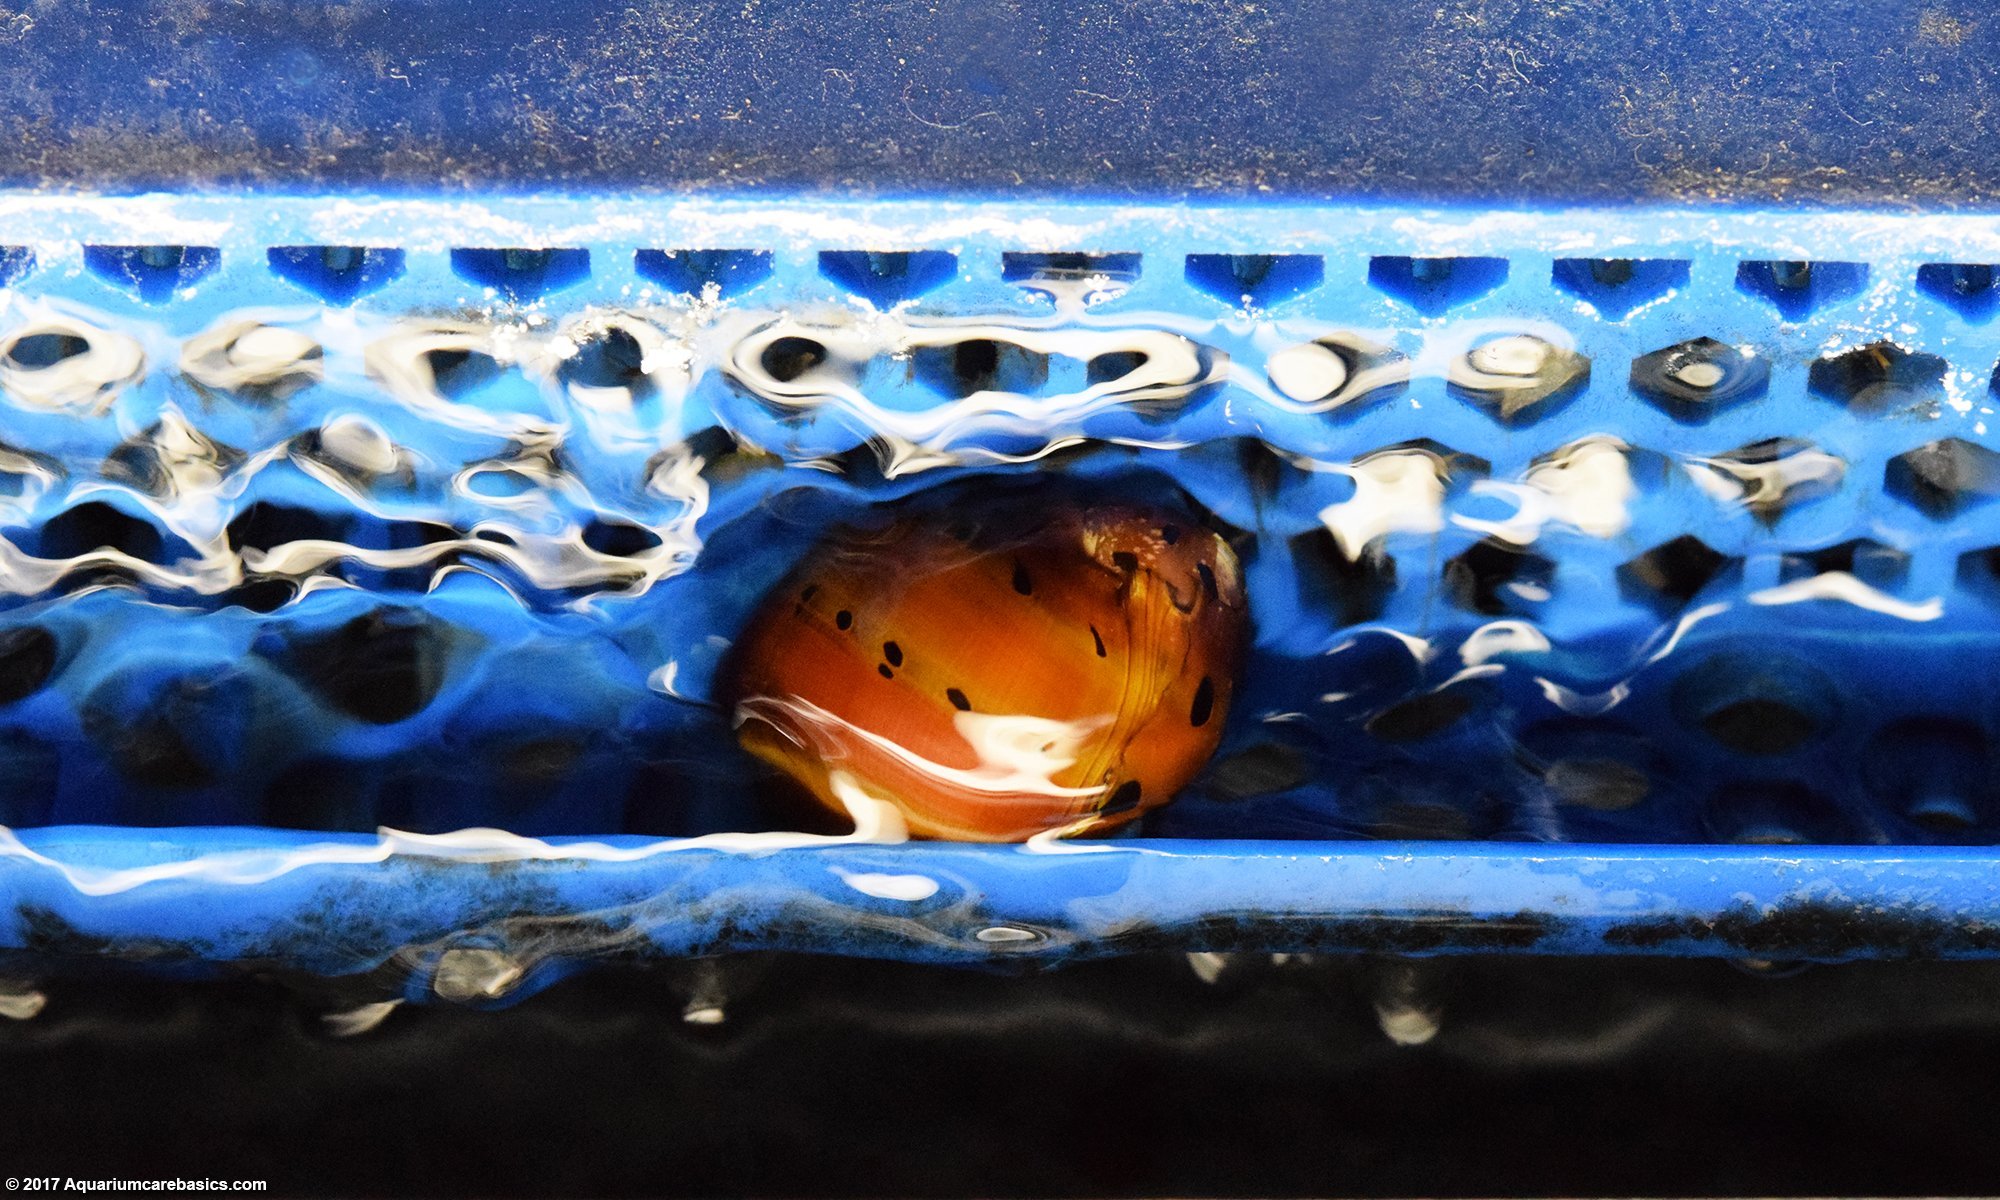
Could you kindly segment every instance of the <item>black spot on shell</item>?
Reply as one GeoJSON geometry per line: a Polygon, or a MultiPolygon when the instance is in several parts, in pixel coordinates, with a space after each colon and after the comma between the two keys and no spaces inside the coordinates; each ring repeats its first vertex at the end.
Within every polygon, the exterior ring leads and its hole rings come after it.
{"type": "Polygon", "coordinates": [[[818,585],[809,585],[802,590],[799,598],[802,603],[811,601],[818,591],[818,585]]]}
{"type": "Polygon", "coordinates": [[[851,612],[843,609],[837,612],[835,619],[837,628],[844,631],[850,628],[853,622],[853,618],[851,612]]]}
{"type": "Polygon", "coordinates": [[[1139,564],[1136,555],[1128,551],[1116,551],[1112,556],[1113,562],[1119,569],[1129,573],[1136,572],[1139,564]]]}
{"type": "Polygon", "coordinates": [[[1212,715],[1214,698],[1214,687],[1210,677],[1204,676],[1197,687],[1190,711],[1190,722],[1193,727],[1200,727],[1206,724],[1212,715]]]}
{"type": "Polygon", "coordinates": [[[890,667],[885,664],[878,664],[878,672],[886,679],[894,679],[894,674],[890,667]]]}
{"type": "Polygon", "coordinates": [[[1196,564],[1196,570],[1205,595],[1210,602],[1215,602],[1219,600],[1219,591],[1214,572],[1206,562],[1196,564]]]}
{"type": "Polygon", "coordinates": [[[1105,643],[1101,635],[1092,623],[1090,630],[1094,642],[1095,652],[1098,657],[1103,658],[1107,656],[1107,651],[1105,643]]]}
{"type": "Polygon", "coordinates": [[[1176,544],[1180,537],[1180,529],[1175,526],[1170,525],[1162,527],[1161,532],[1162,541],[1169,546],[1176,544]]]}
{"type": "Polygon", "coordinates": [[[1140,782],[1136,780],[1128,780],[1116,788],[1100,810],[1105,815],[1126,812],[1138,806],[1142,797],[1142,790],[1140,782]]]}
{"type": "Polygon", "coordinates": [[[898,643],[890,641],[884,643],[883,648],[884,655],[889,665],[893,667],[899,667],[903,665],[904,655],[898,643]]]}
{"type": "Polygon", "coordinates": [[[962,691],[956,688],[949,688],[946,692],[947,698],[956,710],[969,712],[971,707],[968,699],[962,691]]]}
{"type": "Polygon", "coordinates": [[[1033,591],[1033,581],[1024,565],[1016,560],[1011,584],[1016,592],[1023,595],[1030,595],[1033,591]]]}
{"type": "Polygon", "coordinates": [[[39,625],[24,625],[0,631],[0,704],[12,704],[41,689],[54,671],[57,657],[57,645],[52,633],[39,625]]]}

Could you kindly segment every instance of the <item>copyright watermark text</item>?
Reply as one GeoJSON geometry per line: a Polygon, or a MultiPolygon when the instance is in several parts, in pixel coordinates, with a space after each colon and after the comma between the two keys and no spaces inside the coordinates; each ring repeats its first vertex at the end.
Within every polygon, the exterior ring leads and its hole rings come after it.
{"type": "Polygon", "coordinates": [[[45,1177],[8,1177],[5,1182],[6,1192],[168,1192],[213,1191],[262,1192],[268,1188],[265,1180],[225,1180],[201,1178],[141,1179],[90,1179],[60,1176],[45,1177]]]}

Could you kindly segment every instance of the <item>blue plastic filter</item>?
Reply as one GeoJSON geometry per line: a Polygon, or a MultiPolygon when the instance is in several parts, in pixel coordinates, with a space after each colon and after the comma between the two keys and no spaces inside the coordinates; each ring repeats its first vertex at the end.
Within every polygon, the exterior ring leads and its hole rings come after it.
{"type": "Polygon", "coordinates": [[[188,967],[240,962],[348,976],[390,967],[411,993],[498,1000],[593,957],[793,948],[962,962],[1183,949],[1672,953],[1781,959],[1996,953],[1999,705],[1986,668],[2000,642],[2000,452],[1992,431],[1996,230],[1977,218],[1632,209],[1508,212],[1272,205],[723,201],[11,196],[0,203],[10,276],[0,300],[0,825],[1,947],[188,967]],[[1217,756],[1184,793],[1114,839],[982,848],[784,829],[713,692],[718,663],[751,611],[826,529],[889,502],[948,485],[975,502],[1056,477],[1184,499],[1229,531],[1243,559],[1255,640],[1217,756]]]}

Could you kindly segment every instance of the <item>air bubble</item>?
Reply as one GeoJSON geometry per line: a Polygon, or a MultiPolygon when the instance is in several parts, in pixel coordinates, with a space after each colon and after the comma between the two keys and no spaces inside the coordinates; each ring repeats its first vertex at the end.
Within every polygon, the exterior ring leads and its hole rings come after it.
{"type": "Polygon", "coordinates": [[[1402,389],[1411,377],[1409,360],[1393,350],[1352,334],[1335,334],[1276,352],[1267,361],[1265,370],[1274,388],[1284,397],[1319,412],[1355,412],[1402,389]]]}

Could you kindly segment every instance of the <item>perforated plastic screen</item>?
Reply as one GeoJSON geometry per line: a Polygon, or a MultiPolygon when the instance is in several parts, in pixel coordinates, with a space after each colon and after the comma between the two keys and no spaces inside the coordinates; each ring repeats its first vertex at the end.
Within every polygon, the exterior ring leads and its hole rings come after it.
{"type": "Polygon", "coordinates": [[[1643,212],[1471,213],[1300,207],[715,203],[12,198],[0,210],[10,250],[0,351],[7,604],[0,662],[12,945],[366,969],[396,956],[422,992],[454,951],[499,995],[582,954],[780,944],[943,958],[1232,944],[1840,955],[1991,952],[1994,719],[1985,666],[1995,632],[1992,270],[2000,240],[1976,219],[1643,212]],[[735,742],[715,671],[748,617],[816,540],[888,503],[948,488],[971,513],[1084,484],[1126,496],[1171,497],[1235,546],[1254,634],[1217,754],[1188,788],[1113,839],[1004,849],[892,843],[880,830],[804,832],[735,742]]]}

